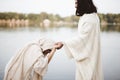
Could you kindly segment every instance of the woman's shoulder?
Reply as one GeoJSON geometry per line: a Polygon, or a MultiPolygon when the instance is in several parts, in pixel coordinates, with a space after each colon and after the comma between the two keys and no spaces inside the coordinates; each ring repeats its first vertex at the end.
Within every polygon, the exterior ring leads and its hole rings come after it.
{"type": "Polygon", "coordinates": [[[37,43],[29,43],[28,46],[27,44],[25,48],[29,49],[38,50],[42,52],[42,50],[39,44],[37,43]]]}

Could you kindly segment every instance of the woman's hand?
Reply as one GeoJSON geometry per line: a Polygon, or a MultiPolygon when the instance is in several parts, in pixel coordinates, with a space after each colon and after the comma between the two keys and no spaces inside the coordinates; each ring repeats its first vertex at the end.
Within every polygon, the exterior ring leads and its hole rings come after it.
{"type": "Polygon", "coordinates": [[[57,42],[56,44],[55,42],[56,49],[61,49],[63,47],[63,43],[61,42],[57,42]]]}

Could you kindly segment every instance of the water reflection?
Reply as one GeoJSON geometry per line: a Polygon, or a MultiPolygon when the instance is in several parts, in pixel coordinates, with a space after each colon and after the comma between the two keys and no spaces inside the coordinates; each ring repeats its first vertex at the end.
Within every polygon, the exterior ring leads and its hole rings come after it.
{"type": "Polygon", "coordinates": [[[101,30],[104,31],[115,31],[120,32],[120,25],[101,25],[101,30]]]}
{"type": "MultiPolygon", "coordinates": [[[[42,32],[52,30],[56,28],[57,29],[64,27],[69,28],[73,28],[71,29],[77,28],[77,25],[73,25],[63,26],[57,26],[53,25],[49,27],[45,27],[41,26],[42,27],[35,25],[37,26],[21,26],[17,27],[19,26],[15,27],[10,27],[4,26],[0,26],[0,31],[27,31],[25,30],[29,31],[27,30],[32,31],[39,30],[40,31],[44,31],[42,32]]],[[[101,31],[113,31],[120,32],[120,25],[116,25],[110,24],[108,25],[101,25],[101,31]]]]}

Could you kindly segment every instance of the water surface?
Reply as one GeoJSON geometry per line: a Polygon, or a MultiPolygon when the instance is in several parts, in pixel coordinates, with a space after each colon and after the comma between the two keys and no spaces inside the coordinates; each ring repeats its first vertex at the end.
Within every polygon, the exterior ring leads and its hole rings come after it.
{"type": "MultiPolygon", "coordinates": [[[[4,70],[5,66],[11,57],[21,48],[27,44],[33,41],[37,41],[39,38],[43,37],[47,37],[52,39],[56,41],[61,41],[68,40],[72,38],[77,35],[77,30],[76,28],[72,28],[66,27],[56,28],[42,29],[38,27],[32,27],[30,28],[27,27],[23,28],[7,29],[1,28],[0,31],[0,80],[2,80],[4,72],[4,70]]],[[[105,80],[120,80],[120,60],[120,33],[118,32],[102,32],[101,35],[101,50],[103,67],[104,75],[105,80]]],[[[75,80],[75,65],[74,60],[69,60],[65,54],[64,53],[64,49],[60,49],[62,50],[57,51],[49,65],[48,71],[44,78],[44,80],[75,80]]]]}

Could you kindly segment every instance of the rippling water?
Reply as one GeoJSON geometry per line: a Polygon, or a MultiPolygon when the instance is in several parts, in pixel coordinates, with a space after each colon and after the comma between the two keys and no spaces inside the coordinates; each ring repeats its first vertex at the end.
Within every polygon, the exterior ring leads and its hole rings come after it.
{"type": "MultiPolygon", "coordinates": [[[[5,66],[11,57],[21,48],[26,44],[30,42],[35,41],[41,37],[47,37],[52,39],[56,41],[63,41],[71,38],[72,37],[76,36],[77,32],[77,29],[75,28],[62,27],[60,28],[42,29],[38,27],[34,27],[30,28],[26,27],[25,28],[7,29],[0,29],[0,80],[2,80],[4,72],[4,70],[5,66]]],[[[118,32],[102,32],[101,35],[101,46],[102,52],[101,50],[102,56],[103,67],[105,80],[120,80],[120,60],[120,33],[118,32]]],[[[75,64],[73,60],[69,60],[65,54],[63,49],[62,49],[58,51],[57,51],[49,65],[48,71],[44,78],[44,80],[75,80],[75,64]]]]}

